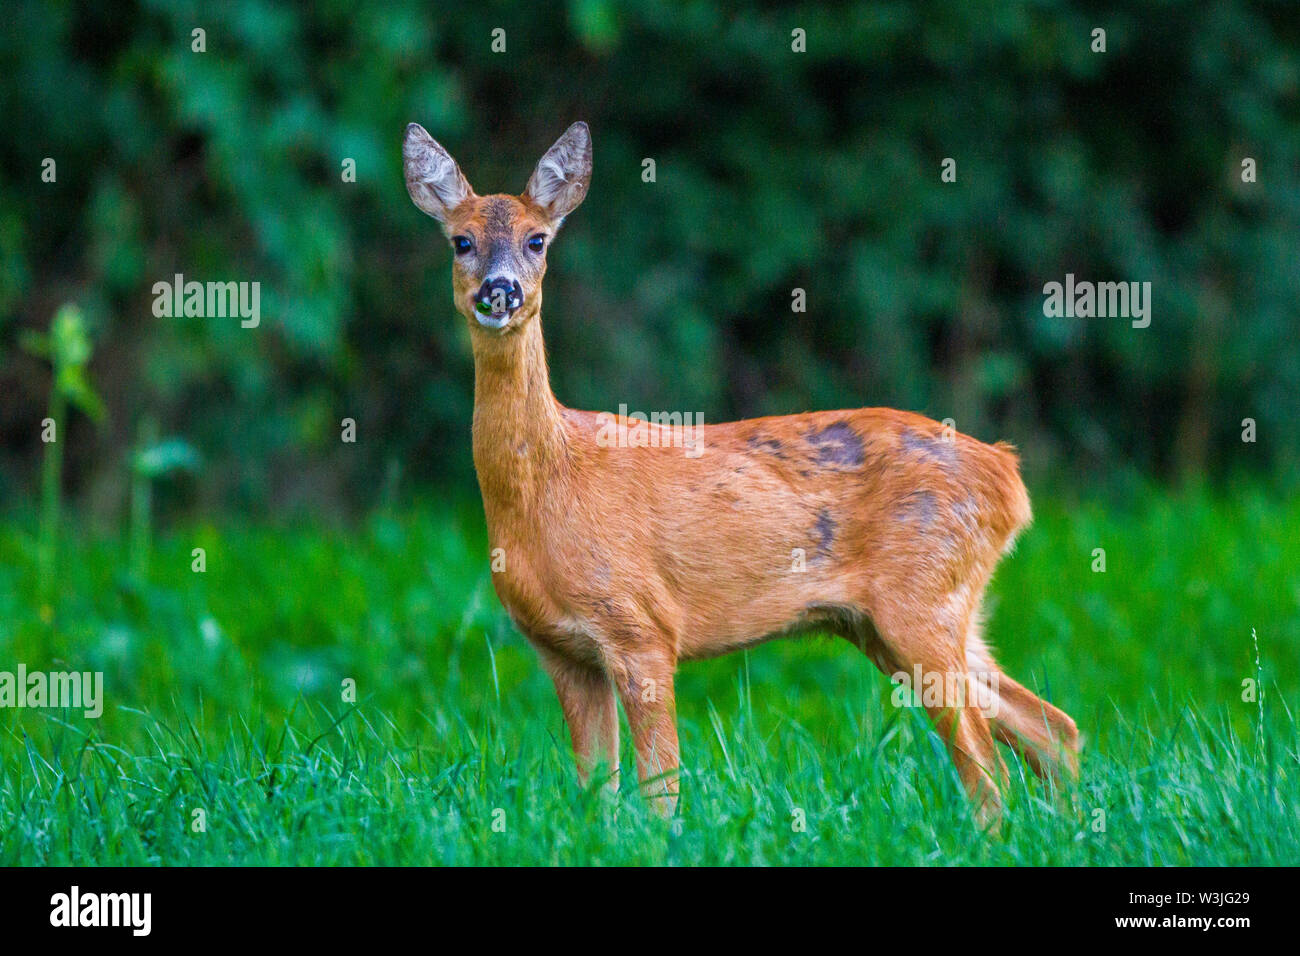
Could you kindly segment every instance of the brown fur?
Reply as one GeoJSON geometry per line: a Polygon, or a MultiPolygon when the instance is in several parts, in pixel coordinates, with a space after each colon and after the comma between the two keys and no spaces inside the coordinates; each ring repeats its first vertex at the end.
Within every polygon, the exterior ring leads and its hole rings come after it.
{"type": "MultiPolygon", "coordinates": [[[[673,676],[679,661],[721,654],[775,637],[823,629],[852,641],[884,671],[955,674],[962,683],[996,682],[998,712],[991,720],[969,704],[928,707],[981,814],[995,816],[1005,773],[994,738],[1018,748],[1036,772],[1076,765],[1077,731],[1070,718],[1000,672],[978,632],[981,598],[998,560],[1032,517],[1011,446],[987,445],[914,413],[883,408],[808,413],[703,426],[703,454],[687,455],[678,428],[625,421],[650,439],[643,447],[611,447],[600,441],[602,418],[561,406],[550,389],[540,318],[544,261],[519,263],[525,303],[500,331],[479,325],[472,300],[485,275],[483,262],[457,257],[453,270],[454,304],[469,322],[475,365],[473,451],[492,549],[504,549],[505,570],[492,576],[498,596],[554,680],[583,777],[597,764],[618,768],[617,695],[633,733],[639,773],[669,811],[676,804],[678,755],[673,676]],[[803,552],[805,571],[794,570],[796,549],[803,552]]],[[[562,219],[582,199],[590,169],[590,142],[576,124],[544,159],[524,196],[478,197],[453,181],[435,180],[423,194],[420,162],[430,149],[415,131],[407,134],[407,175],[416,203],[442,221],[448,235],[520,245],[534,234],[553,237],[562,219]],[[558,154],[560,201],[539,203],[535,183],[558,154]],[[458,197],[452,206],[427,199],[433,193],[458,197]]]]}

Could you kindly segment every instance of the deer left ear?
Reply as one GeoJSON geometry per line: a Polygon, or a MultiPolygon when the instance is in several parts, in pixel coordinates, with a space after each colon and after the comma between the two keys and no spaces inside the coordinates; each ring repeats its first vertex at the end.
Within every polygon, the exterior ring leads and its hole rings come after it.
{"type": "Polygon", "coordinates": [[[529,180],[524,195],[539,206],[558,223],[581,203],[588,189],[592,167],[592,147],[589,129],[585,122],[575,122],[543,156],[529,180]]]}
{"type": "Polygon", "coordinates": [[[410,123],[407,128],[403,149],[404,174],[409,195],[417,207],[443,224],[445,231],[449,216],[456,207],[473,195],[472,189],[449,153],[418,124],[410,123]]]}

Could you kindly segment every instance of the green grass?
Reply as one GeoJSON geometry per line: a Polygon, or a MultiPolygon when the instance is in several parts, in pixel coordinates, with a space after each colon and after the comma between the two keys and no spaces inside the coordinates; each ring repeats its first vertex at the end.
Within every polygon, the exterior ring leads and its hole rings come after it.
{"type": "Polygon", "coordinates": [[[103,670],[107,704],[100,720],[61,710],[0,709],[0,863],[6,864],[1135,864],[1296,864],[1300,842],[1296,706],[1300,701],[1300,505],[1249,489],[1219,496],[1144,494],[1122,505],[1059,505],[1040,493],[1037,521],[995,579],[989,633],[1007,670],[1072,713],[1085,737],[1083,773],[1078,789],[1054,794],[1015,764],[1002,836],[976,839],[951,765],[921,712],[891,707],[886,680],[854,648],[833,639],[789,641],[682,669],[677,686],[685,772],[680,819],[657,820],[629,782],[618,799],[578,787],[554,692],[493,595],[478,511],[431,506],[374,515],[354,528],[225,524],[178,528],[160,537],[147,586],[129,576],[123,540],[91,535],[66,542],[54,605],[37,605],[33,522],[20,517],[0,529],[0,668],[103,670]],[[1242,680],[1258,677],[1251,628],[1257,631],[1266,691],[1262,707],[1242,700],[1242,680]],[[193,547],[206,548],[207,572],[189,570],[193,547]],[[341,701],[343,679],[356,680],[358,704],[341,701]],[[1097,547],[1106,548],[1106,573],[1090,570],[1097,547]],[[192,830],[194,808],[206,812],[206,832],[192,830]]]}

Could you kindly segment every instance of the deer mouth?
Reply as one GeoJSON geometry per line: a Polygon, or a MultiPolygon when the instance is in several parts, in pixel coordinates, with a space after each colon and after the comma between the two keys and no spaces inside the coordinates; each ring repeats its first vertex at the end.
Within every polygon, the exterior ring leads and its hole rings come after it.
{"type": "Polygon", "coordinates": [[[475,305],[475,318],[480,326],[491,331],[499,331],[505,328],[513,314],[513,310],[494,311],[485,303],[480,302],[475,305]]]}

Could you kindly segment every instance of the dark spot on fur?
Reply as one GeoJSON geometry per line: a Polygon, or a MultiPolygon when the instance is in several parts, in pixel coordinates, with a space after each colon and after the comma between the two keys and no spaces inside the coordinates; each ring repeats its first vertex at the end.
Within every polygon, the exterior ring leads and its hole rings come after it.
{"type": "Polygon", "coordinates": [[[923,490],[911,493],[902,499],[898,511],[898,515],[901,520],[915,522],[924,527],[928,527],[934,522],[937,511],[937,504],[935,496],[932,492],[923,490]]]}
{"type": "Polygon", "coordinates": [[[786,457],[783,445],[779,439],[765,436],[761,433],[755,433],[748,438],[748,447],[754,451],[764,451],[783,461],[786,457]]]}
{"type": "Polygon", "coordinates": [[[814,556],[821,557],[829,557],[832,552],[832,546],[837,525],[830,513],[829,509],[823,508],[818,515],[814,528],[817,539],[817,543],[814,556]]]}
{"type": "Polygon", "coordinates": [[[863,441],[857,433],[847,422],[840,421],[829,424],[825,428],[807,433],[806,437],[815,452],[815,459],[818,464],[857,467],[864,463],[865,457],[863,441]]]}
{"type": "Polygon", "coordinates": [[[956,459],[956,445],[955,440],[939,437],[926,436],[911,429],[904,429],[900,436],[900,444],[903,452],[916,454],[924,459],[948,466],[954,464],[956,459]]]}

